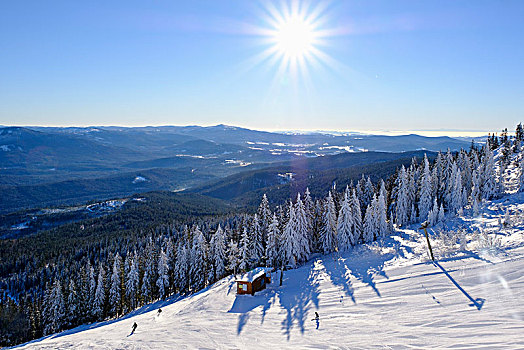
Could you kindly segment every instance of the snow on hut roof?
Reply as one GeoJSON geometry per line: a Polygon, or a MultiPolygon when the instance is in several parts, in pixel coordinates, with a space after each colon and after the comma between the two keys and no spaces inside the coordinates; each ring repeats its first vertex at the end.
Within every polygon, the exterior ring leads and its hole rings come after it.
{"type": "Polygon", "coordinates": [[[240,282],[252,282],[261,276],[267,273],[272,271],[272,268],[260,267],[259,267],[247,272],[241,276],[235,281],[240,282]]]}

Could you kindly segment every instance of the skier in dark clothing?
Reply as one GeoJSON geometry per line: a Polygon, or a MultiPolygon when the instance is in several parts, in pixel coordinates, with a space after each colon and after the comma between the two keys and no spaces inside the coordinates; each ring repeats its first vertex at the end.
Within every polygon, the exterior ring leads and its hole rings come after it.
{"type": "Polygon", "coordinates": [[[315,318],[311,320],[313,321],[316,321],[316,329],[320,328],[319,327],[319,316],[318,312],[315,312],[315,318]]]}
{"type": "Polygon", "coordinates": [[[130,335],[132,335],[135,331],[137,327],[137,323],[135,321],[132,327],[132,331],[130,335]]]}
{"type": "Polygon", "coordinates": [[[160,316],[161,312],[162,314],[162,309],[160,308],[159,307],[157,314],[157,316],[160,316]]]}

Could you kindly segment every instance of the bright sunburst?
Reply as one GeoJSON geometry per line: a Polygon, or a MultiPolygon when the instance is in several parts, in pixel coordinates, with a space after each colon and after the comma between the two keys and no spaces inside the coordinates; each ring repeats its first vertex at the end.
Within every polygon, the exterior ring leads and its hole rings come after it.
{"type": "Polygon", "coordinates": [[[292,1],[275,3],[271,2],[264,3],[262,16],[263,26],[256,28],[255,33],[263,37],[263,43],[266,48],[254,59],[253,66],[265,61],[277,67],[276,76],[277,81],[283,76],[289,77],[297,81],[299,77],[309,82],[309,68],[332,65],[335,61],[321,50],[326,46],[326,39],[335,33],[332,29],[327,29],[328,22],[326,12],[326,2],[316,2],[316,6],[312,6],[310,2],[297,0],[292,1]]]}
{"type": "Polygon", "coordinates": [[[276,47],[281,54],[294,59],[303,57],[311,53],[315,45],[316,33],[313,25],[307,22],[305,18],[295,15],[286,19],[275,28],[274,38],[276,47]]]}

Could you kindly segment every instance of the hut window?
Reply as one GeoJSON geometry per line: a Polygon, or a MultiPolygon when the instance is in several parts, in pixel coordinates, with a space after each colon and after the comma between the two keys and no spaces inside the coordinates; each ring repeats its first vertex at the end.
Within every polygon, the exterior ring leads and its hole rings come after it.
{"type": "Polygon", "coordinates": [[[242,284],[242,290],[247,291],[247,284],[242,284]]]}

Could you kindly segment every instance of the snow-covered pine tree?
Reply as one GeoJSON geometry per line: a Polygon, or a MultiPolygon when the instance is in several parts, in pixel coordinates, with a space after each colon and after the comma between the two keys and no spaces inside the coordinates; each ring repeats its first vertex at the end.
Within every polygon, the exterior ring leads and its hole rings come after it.
{"type": "Polygon", "coordinates": [[[166,252],[161,248],[158,260],[157,269],[157,277],[156,284],[158,288],[159,296],[161,299],[165,299],[169,294],[169,271],[168,260],[166,252]]]}
{"type": "Polygon", "coordinates": [[[431,175],[432,185],[432,198],[439,198],[440,179],[442,171],[442,156],[441,152],[438,152],[436,159],[433,164],[432,169],[431,175]]]}
{"type": "Polygon", "coordinates": [[[190,271],[191,283],[191,287],[193,291],[197,291],[205,287],[206,283],[206,273],[207,265],[206,267],[207,245],[204,235],[197,225],[193,230],[193,245],[191,251],[191,262],[190,271]]]}
{"type": "Polygon", "coordinates": [[[296,266],[297,262],[295,254],[296,251],[295,246],[296,248],[295,216],[295,212],[294,207],[292,203],[290,203],[289,208],[289,219],[282,233],[281,258],[282,263],[287,265],[296,266]]]}
{"type": "Polygon", "coordinates": [[[239,251],[237,243],[235,241],[231,240],[229,246],[227,256],[228,254],[227,260],[228,258],[228,265],[227,267],[229,271],[233,272],[235,276],[240,263],[239,255],[239,251]]]}
{"type": "Polygon", "coordinates": [[[387,214],[386,199],[387,193],[384,181],[381,180],[381,183],[378,197],[377,198],[377,205],[376,209],[377,221],[377,236],[385,237],[389,232],[387,220],[387,214]]]}
{"type": "Polygon", "coordinates": [[[97,281],[97,286],[95,292],[93,307],[93,314],[96,320],[100,320],[104,317],[105,301],[105,271],[102,265],[100,263],[98,276],[97,281]]]}
{"type": "Polygon", "coordinates": [[[240,242],[239,253],[240,262],[239,263],[239,267],[240,271],[248,271],[251,267],[251,249],[250,251],[251,242],[247,227],[243,226],[243,231],[240,242]]]}
{"type": "Polygon", "coordinates": [[[476,199],[478,203],[478,201],[480,198],[480,178],[478,174],[477,170],[473,170],[472,175],[472,185],[470,197],[470,202],[473,203],[476,199]]]}
{"type": "Polygon", "coordinates": [[[450,212],[454,214],[458,213],[462,210],[464,203],[463,197],[462,178],[460,169],[456,165],[456,163],[453,163],[452,168],[452,174],[450,180],[453,182],[450,201],[449,206],[450,204],[450,212]]]}
{"type": "Polygon", "coordinates": [[[211,260],[213,264],[213,276],[212,280],[215,281],[221,278],[225,275],[226,256],[225,235],[224,231],[219,224],[217,229],[210,241],[210,248],[211,260]]]}
{"type": "Polygon", "coordinates": [[[310,193],[309,188],[306,187],[304,198],[304,205],[307,218],[308,227],[307,238],[309,242],[310,246],[310,251],[313,251],[314,244],[313,243],[314,238],[313,237],[314,233],[313,232],[314,219],[315,205],[312,198],[310,193]]]}
{"type": "Polygon", "coordinates": [[[353,231],[354,224],[351,210],[350,199],[348,198],[349,194],[349,189],[347,188],[344,194],[344,198],[341,204],[337,221],[337,227],[338,247],[339,251],[345,251],[349,249],[355,242],[353,231]]]}
{"type": "Polygon", "coordinates": [[[449,148],[444,158],[442,176],[440,185],[441,201],[440,203],[445,205],[446,208],[449,208],[450,198],[451,200],[451,194],[453,183],[451,179],[452,172],[452,168],[454,161],[453,156],[449,148]]]}
{"type": "MultiPolygon", "coordinates": [[[[168,279],[169,293],[174,292],[173,285],[174,287],[174,269],[176,258],[176,251],[173,237],[166,237],[164,241],[164,245],[165,249],[164,250],[166,255],[167,265],[168,273],[167,271],[168,279]]],[[[172,233],[175,234],[177,233],[172,233]]]]}
{"type": "Polygon", "coordinates": [[[186,293],[189,289],[189,269],[190,259],[189,252],[184,239],[183,241],[178,243],[177,254],[175,265],[175,285],[177,289],[180,294],[186,293]]]}
{"type": "Polygon", "coordinates": [[[378,225],[377,218],[377,200],[376,195],[372,200],[371,204],[367,207],[365,216],[363,232],[363,238],[364,242],[368,243],[374,241],[377,230],[378,225]]]}
{"type": "Polygon", "coordinates": [[[322,252],[321,241],[321,236],[323,224],[323,215],[324,207],[322,199],[317,199],[315,202],[313,215],[312,234],[312,239],[310,243],[312,253],[313,252],[322,252]]]}
{"type": "MultiPolygon", "coordinates": [[[[405,168],[403,164],[398,174],[396,186],[397,188],[397,196],[395,206],[396,221],[397,225],[401,226],[407,224],[409,221],[411,206],[409,200],[410,195],[409,192],[409,182],[405,168]]],[[[366,213],[367,216],[367,210],[366,213]]]]}
{"type": "Polygon", "coordinates": [[[296,258],[299,263],[305,262],[309,258],[310,252],[310,247],[308,239],[308,231],[309,227],[308,220],[304,205],[302,201],[299,193],[296,200],[295,209],[294,231],[296,236],[294,240],[295,242],[294,254],[296,258]]]}
{"type": "Polygon", "coordinates": [[[494,163],[493,153],[489,140],[484,147],[484,151],[481,164],[482,164],[482,170],[480,175],[481,185],[481,199],[492,199],[498,195],[498,185],[496,177],[495,162],[494,163]]]}
{"type": "Polygon", "coordinates": [[[323,252],[326,254],[334,251],[337,244],[337,240],[336,225],[337,221],[335,207],[332,195],[330,190],[324,204],[323,219],[323,224],[320,238],[323,252]]]}
{"type": "Polygon", "coordinates": [[[351,211],[352,211],[353,225],[354,225],[352,230],[353,234],[353,238],[352,243],[354,245],[358,243],[358,242],[362,240],[362,233],[363,229],[361,208],[359,200],[356,193],[355,189],[353,189],[350,203],[351,211]]]}
{"type": "Polygon", "coordinates": [[[433,200],[432,191],[432,183],[431,172],[429,167],[429,163],[426,153],[424,156],[423,166],[424,166],[420,180],[420,191],[418,207],[419,209],[419,218],[421,222],[422,222],[428,219],[428,214],[431,209],[433,200]]]}
{"type": "Polygon", "coordinates": [[[122,261],[120,256],[117,251],[114,259],[112,271],[110,278],[109,303],[110,309],[110,313],[112,316],[116,316],[120,315],[122,311],[122,307],[121,272],[122,261]]]}
{"type": "Polygon", "coordinates": [[[363,195],[365,199],[364,202],[367,208],[367,205],[371,204],[371,202],[375,193],[375,190],[372,182],[369,176],[368,176],[365,183],[364,188],[363,195]]]}
{"type": "Polygon", "coordinates": [[[70,279],[68,288],[67,303],[66,309],[67,309],[65,320],[68,326],[72,326],[76,325],[78,320],[79,306],[79,300],[77,292],[76,283],[75,285],[74,279],[70,279]]]}
{"type": "Polygon", "coordinates": [[[263,263],[264,253],[263,239],[262,235],[262,231],[257,214],[254,214],[253,218],[251,222],[251,236],[250,258],[253,267],[258,267],[263,263]]]}
{"type": "Polygon", "coordinates": [[[143,303],[149,303],[155,299],[156,273],[156,255],[152,240],[150,239],[146,246],[142,255],[143,266],[144,272],[142,279],[141,294],[143,303]]]}
{"type": "Polygon", "coordinates": [[[466,192],[466,200],[463,205],[467,205],[467,200],[470,195],[472,187],[472,175],[473,169],[471,165],[471,160],[469,156],[466,151],[462,150],[458,154],[457,164],[461,172],[462,178],[462,185],[466,192]]]}
{"type": "Polygon", "coordinates": [[[418,192],[417,189],[419,174],[416,164],[415,158],[413,158],[410,166],[407,171],[408,183],[408,207],[410,208],[409,223],[416,222],[418,218],[416,209],[417,195],[418,192]]]}
{"type": "Polygon", "coordinates": [[[261,242],[262,242],[264,248],[265,248],[265,244],[267,237],[268,229],[271,222],[272,216],[271,209],[270,211],[268,200],[266,194],[264,193],[260,204],[257,212],[262,236],[261,242]]]}
{"type": "Polygon", "coordinates": [[[138,266],[135,253],[131,253],[126,256],[125,265],[126,266],[125,273],[126,277],[125,282],[125,286],[126,298],[128,306],[128,310],[134,310],[137,306],[137,296],[139,284],[138,266]]]}
{"type": "Polygon", "coordinates": [[[64,325],[64,314],[65,310],[64,305],[65,305],[60,282],[57,278],[53,284],[46,293],[44,300],[44,316],[45,320],[44,325],[44,336],[61,330],[64,325]]]}
{"type": "Polygon", "coordinates": [[[86,264],[82,266],[81,271],[81,275],[79,283],[76,284],[78,301],[78,306],[77,310],[79,323],[87,322],[91,320],[92,316],[91,312],[93,303],[96,286],[96,281],[94,275],[94,270],[89,260],[87,260],[86,264]]]}
{"type": "Polygon", "coordinates": [[[274,214],[270,225],[268,230],[266,250],[266,265],[273,267],[278,267],[279,247],[280,236],[281,236],[279,228],[279,223],[276,214],[274,214]]]}

